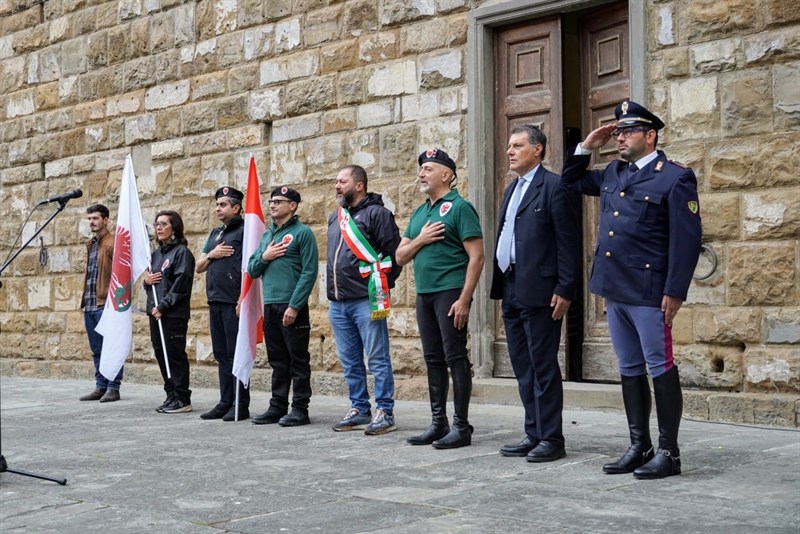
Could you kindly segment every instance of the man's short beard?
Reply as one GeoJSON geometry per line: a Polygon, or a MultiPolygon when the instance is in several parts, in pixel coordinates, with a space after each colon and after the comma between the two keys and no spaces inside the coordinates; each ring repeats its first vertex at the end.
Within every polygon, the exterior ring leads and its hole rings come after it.
{"type": "Polygon", "coordinates": [[[337,196],[337,202],[341,207],[345,208],[349,208],[355,198],[355,193],[343,193],[337,196]]]}

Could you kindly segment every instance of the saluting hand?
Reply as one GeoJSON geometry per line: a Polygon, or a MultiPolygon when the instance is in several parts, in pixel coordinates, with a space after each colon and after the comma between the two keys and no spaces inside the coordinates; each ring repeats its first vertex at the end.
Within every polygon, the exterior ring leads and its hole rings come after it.
{"type": "Polygon", "coordinates": [[[580,143],[582,148],[589,150],[593,150],[604,146],[612,137],[612,133],[616,128],[616,123],[612,123],[600,127],[594,130],[587,136],[585,140],[580,143]]]}
{"type": "Polygon", "coordinates": [[[282,242],[278,243],[273,242],[268,245],[261,257],[263,261],[271,261],[281,257],[285,255],[286,251],[288,245],[287,245],[282,242]]]}

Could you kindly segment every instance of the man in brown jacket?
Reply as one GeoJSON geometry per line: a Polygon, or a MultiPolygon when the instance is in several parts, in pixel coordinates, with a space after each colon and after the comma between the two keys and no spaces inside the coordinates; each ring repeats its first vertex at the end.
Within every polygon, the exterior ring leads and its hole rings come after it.
{"type": "Polygon", "coordinates": [[[120,399],[119,391],[123,372],[123,368],[112,382],[107,380],[99,371],[103,337],[94,330],[101,317],[108,291],[112,267],[114,241],[115,237],[107,228],[109,213],[108,208],[100,203],[87,207],[87,218],[93,237],[86,244],[88,258],[86,266],[84,285],[81,306],[84,312],[84,322],[95,366],[95,389],[87,395],[80,397],[80,401],[89,401],[112,402],[120,399]]]}

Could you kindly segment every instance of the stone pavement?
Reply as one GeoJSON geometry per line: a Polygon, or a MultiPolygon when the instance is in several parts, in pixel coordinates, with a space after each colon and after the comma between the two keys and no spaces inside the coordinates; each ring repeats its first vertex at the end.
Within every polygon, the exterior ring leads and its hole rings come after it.
{"type": "MultiPolygon", "coordinates": [[[[685,420],[680,431],[684,475],[659,481],[639,481],[628,475],[611,476],[601,473],[601,465],[624,450],[627,439],[623,414],[583,410],[564,412],[568,457],[555,463],[536,465],[498,455],[500,445],[521,438],[522,409],[490,404],[472,405],[471,421],[476,428],[472,446],[450,451],[405,445],[404,440],[429,424],[428,404],[403,400],[395,406],[399,431],[374,438],[358,432],[335,434],[330,428],[349,408],[345,397],[313,397],[310,426],[291,428],[199,420],[198,415],[216,402],[216,391],[196,388],[193,396],[194,414],[163,415],[152,409],[164,399],[162,389],[152,385],[124,384],[121,402],[106,404],[79,402],[76,398],[90,389],[91,382],[1,377],[2,450],[11,468],[68,478],[66,486],[8,473],[0,474],[0,532],[225,533],[389,532],[396,533],[510,532],[629,533],[642,532],[797,533],[800,529],[800,432],[685,420]]],[[[256,393],[252,408],[258,413],[267,407],[266,393],[256,393]]]]}

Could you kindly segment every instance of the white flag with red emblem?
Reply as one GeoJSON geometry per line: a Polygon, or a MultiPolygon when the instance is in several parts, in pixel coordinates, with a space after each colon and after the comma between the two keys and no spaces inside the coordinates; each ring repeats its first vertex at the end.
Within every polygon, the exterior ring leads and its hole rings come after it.
{"type": "Polygon", "coordinates": [[[259,181],[254,158],[250,157],[244,221],[242,257],[242,285],[240,299],[239,326],[232,372],[247,388],[256,357],[256,347],[263,339],[263,298],[261,278],[252,279],[246,270],[250,257],[256,250],[265,231],[265,222],[259,188],[259,181]]]}
{"type": "Polygon", "coordinates": [[[142,217],[131,156],[127,155],[123,171],[119,200],[118,218],[116,225],[111,277],[104,310],[96,328],[97,332],[104,336],[99,369],[100,373],[108,380],[114,380],[123,366],[131,349],[132,339],[132,285],[150,265],[150,244],[142,217]]]}

